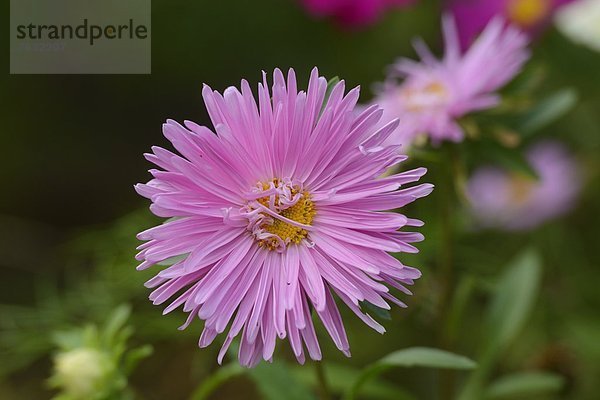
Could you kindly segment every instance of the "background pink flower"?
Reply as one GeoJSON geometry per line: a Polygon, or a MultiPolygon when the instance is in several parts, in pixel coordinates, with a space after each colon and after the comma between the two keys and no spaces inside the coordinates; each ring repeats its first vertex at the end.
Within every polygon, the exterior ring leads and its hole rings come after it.
{"type": "Polygon", "coordinates": [[[490,20],[495,16],[502,16],[506,21],[531,35],[539,33],[549,22],[554,12],[561,6],[575,0],[448,0],[446,8],[454,15],[457,22],[461,46],[465,48],[480,34],[490,20]]]}
{"type": "Polygon", "coordinates": [[[422,40],[416,40],[415,48],[421,59],[419,62],[401,57],[390,69],[389,77],[373,101],[384,109],[384,114],[381,123],[386,123],[396,118],[401,121],[388,143],[410,145],[417,135],[426,134],[435,143],[445,140],[458,141],[463,139],[464,133],[457,120],[468,113],[493,107],[499,102],[499,96],[496,91],[513,79],[529,56],[526,37],[517,29],[505,25],[501,18],[496,18],[489,23],[477,41],[465,51],[460,50],[456,24],[451,16],[445,16],[443,24],[445,54],[442,59],[436,58],[422,40]]]}
{"type": "Polygon", "coordinates": [[[358,27],[370,24],[374,22],[387,10],[406,6],[415,2],[417,0],[301,0],[307,10],[314,15],[318,17],[332,17],[339,23],[348,27],[358,27]]]}
{"type": "Polygon", "coordinates": [[[548,141],[536,144],[528,151],[527,158],[539,177],[538,180],[518,173],[512,172],[496,167],[483,167],[476,171],[469,180],[467,192],[473,214],[479,226],[513,230],[524,230],[534,228],[546,221],[561,215],[570,210],[573,206],[582,184],[580,175],[577,165],[565,148],[560,143],[548,141]]]}

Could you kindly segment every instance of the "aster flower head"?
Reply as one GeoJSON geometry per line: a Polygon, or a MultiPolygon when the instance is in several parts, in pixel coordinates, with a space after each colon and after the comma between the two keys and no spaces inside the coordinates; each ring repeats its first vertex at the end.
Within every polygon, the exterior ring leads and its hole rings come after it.
{"type": "Polygon", "coordinates": [[[484,228],[497,228],[511,231],[532,229],[551,219],[566,213],[573,207],[581,186],[581,177],[575,161],[562,145],[556,142],[546,141],[534,145],[527,153],[528,160],[538,176],[537,180],[531,177],[492,166],[482,167],[474,172],[467,185],[467,195],[472,213],[478,225],[484,228]]]}
{"type": "Polygon", "coordinates": [[[302,0],[304,7],[312,14],[318,17],[332,17],[343,26],[352,28],[365,26],[375,22],[385,12],[390,9],[408,6],[416,1],[414,0],[302,0]]]}
{"type": "Polygon", "coordinates": [[[469,46],[495,16],[500,16],[511,24],[530,36],[538,35],[551,20],[554,13],[565,4],[573,2],[575,0],[448,0],[446,9],[456,18],[461,45],[465,48],[469,46]]]}
{"type": "Polygon", "coordinates": [[[383,111],[374,105],[357,115],[354,109],[359,95],[358,87],[345,94],[344,81],[337,83],[325,101],[327,82],[313,69],[307,91],[297,91],[295,72],[290,69],[287,78],[276,68],[271,92],[264,73],[256,101],[247,82],[241,81],[241,90],[230,86],[222,95],[205,85],[203,97],[215,130],[187,121],[182,125],[170,120],[163,127],[163,132],[180,154],[156,147],[145,157],[160,168],[151,170],[153,180],[136,186],[138,192],[152,201],[150,208],[158,216],[174,219],[139,234],[139,239],[147,241],[139,247],[140,269],[149,268],[176,256],[175,263],[159,272],[146,286],[154,289],[149,298],[157,305],[170,301],[165,314],[181,306],[189,315],[183,329],[197,318],[205,322],[199,342],[200,347],[208,346],[219,334],[226,332],[218,359],[220,363],[234,338],[240,336],[239,358],[241,365],[252,366],[260,361],[272,359],[277,339],[287,338],[298,361],[304,363],[306,350],[312,359],[321,359],[321,353],[310,314],[314,310],[338,348],[346,355],[350,354],[348,341],[334,297],[338,298],[370,327],[383,334],[384,328],[361,309],[362,301],[389,310],[389,303],[404,304],[388,291],[390,287],[410,294],[406,287],[420,276],[420,272],[401,263],[387,252],[417,252],[411,243],[422,240],[421,234],[399,229],[420,226],[421,222],[387,210],[399,208],[431,192],[432,185],[404,186],[418,180],[426,171],[420,168],[381,178],[381,174],[407,158],[398,153],[398,146],[385,146],[384,142],[398,124],[394,121],[379,129],[374,128],[383,111]]]}
{"type": "Polygon", "coordinates": [[[427,134],[434,143],[446,140],[459,141],[465,136],[456,119],[472,112],[490,108],[498,104],[500,99],[496,91],[512,79],[520,70],[529,55],[525,36],[512,27],[505,27],[503,21],[499,19],[493,20],[474,44],[464,53],[460,50],[455,22],[450,16],[444,16],[443,23],[445,54],[442,59],[437,59],[420,39],[415,42],[415,48],[421,58],[420,62],[402,58],[391,66],[388,81],[383,84],[374,100],[378,104],[385,110],[381,123],[386,123],[396,118],[400,118],[400,124],[393,135],[388,139],[388,143],[409,144],[420,134],[427,134]],[[397,83],[399,78],[403,79],[401,83],[397,83]]]}

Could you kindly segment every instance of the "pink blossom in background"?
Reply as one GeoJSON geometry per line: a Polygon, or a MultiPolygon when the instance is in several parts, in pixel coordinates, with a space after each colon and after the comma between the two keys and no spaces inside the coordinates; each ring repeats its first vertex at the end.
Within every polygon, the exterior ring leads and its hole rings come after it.
{"type": "Polygon", "coordinates": [[[457,22],[461,46],[465,49],[481,33],[490,20],[497,16],[502,16],[506,21],[531,35],[537,34],[550,22],[555,11],[560,7],[575,0],[447,0],[447,10],[453,14],[457,22]]]}
{"type": "Polygon", "coordinates": [[[415,0],[301,0],[306,9],[312,14],[317,17],[332,17],[340,24],[347,27],[360,27],[374,23],[385,12],[391,9],[403,7],[407,6],[415,2],[415,0]]]}
{"type": "Polygon", "coordinates": [[[345,94],[344,81],[335,85],[324,108],[327,81],[313,69],[307,91],[297,91],[295,72],[290,69],[287,78],[276,68],[271,92],[264,74],[256,99],[246,81],[242,81],[240,90],[231,86],[221,94],[205,86],[202,94],[215,131],[186,120],[183,125],[169,119],[163,126],[163,133],[179,154],[157,147],[145,157],[157,166],[150,181],[136,186],[138,193],[151,200],[150,210],[158,216],[171,219],[138,235],[145,243],[139,246],[139,269],[154,268],[162,269],[145,286],[154,289],[149,298],[156,304],[171,302],[163,312],[168,313],[182,306],[189,316],[182,329],[198,318],[205,322],[198,346],[207,347],[218,335],[227,331],[218,359],[220,363],[234,339],[240,335],[239,360],[242,365],[253,366],[263,359],[271,362],[277,340],[287,338],[299,363],[305,362],[305,350],[314,361],[322,358],[312,319],[313,309],[339,350],[349,357],[350,349],[335,297],[366,324],[381,334],[386,330],[360,307],[364,301],[387,310],[392,303],[405,307],[390,291],[390,287],[410,295],[406,286],[421,276],[418,270],[404,265],[388,252],[418,252],[411,243],[423,240],[422,234],[404,230],[423,225],[421,221],[388,210],[400,208],[431,192],[432,185],[405,186],[419,180],[426,171],[420,168],[381,178],[383,172],[407,159],[398,153],[399,147],[383,145],[398,123],[393,121],[380,129],[375,128],[382,111],[375,105],[357,115],[354,109],[359,96],[358,87],[345,94]],[[160,268],[170,258],[172,266],[160,268]]]}
{"type": "Polygon", "coordinates": [[[495,19],[490,22],[478,40],[465,53],[460,50],[455,22],[451,17],[446,16],[443,21],[445,55],[441,60],[436,58],[421,39],[415,42],[415,48],[421,58],[420,62],[402,58],[391,66],[387,81],[380,88],[373,101],[384,109],[384,114],[381,123],[386,123],[396,118],[400,118],[400,124],[386,143],[409,146],[419,134],[426,134],[434,144],[445,140],[454,141],[461,141],[464,135],[463,131],[457,122],[458,118],[475,111],[486,109],[496,106],[501,99],[496,92],[517,74],[529,56],[526,37],[516,29],[505,25],[501,19],[495,19]]]}
{"type": "Polygon", "coordinates": [[[511,230],[525,230],[534,228],[550,219],[560,216],[573,208],[581,186],[581,179],[576,162],[561,144],[554,142],[542,142],[531,148],[526,157],[539,176],[538,180],[520,174],[495,167],[483,167],[474,172],[468,183],[467,193],[470,203],[471,211],[477,223],[481,227],[511,230]]]}

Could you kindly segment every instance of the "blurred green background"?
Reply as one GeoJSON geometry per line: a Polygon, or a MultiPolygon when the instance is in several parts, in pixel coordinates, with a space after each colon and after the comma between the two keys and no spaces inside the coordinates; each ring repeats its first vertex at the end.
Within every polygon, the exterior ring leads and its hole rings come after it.
{"type": "MultiPolygon", "coordinates": [[[[243,78],[258,82],[261,70],[294,67],[303,88],[312,66],[318,66],[322,75],[343,77],[350,86],[361,85],[363,102],[371,97],[370,84],[383,80],[385,67],[400,55],[414,57],[409,40],[420,35],[439,53],[441,3],[425,0],[411,8],[388,13],[377,25],[358,31],[343,30],[326,20],[314,20],[292,0],[216,1],[154,1],[152,5],[152,75],[8,75],[8,62],[0,79],[1,116],[0,221],[0,399],[44,399],[53,396],[45,381],[51,373],[52,332],[90,322],[102,323],[111,309],[125,302],[133,305],[134,344],[152,343],[155,353],[142,362],[129,381],[140,399],[186,399],[216,368],[217,345],[201,351],[195,347],[201,324],[195,323],[183,333],[175,329],[185,318],[180,311],[166,317],[146,300],[148,292],[141,284],[153,273],[135,271],[135,233],[157,222],[146,210],[147,203],[133,192],[134,183],[147,181],[149,165],[141,155],[153,145],[168,145],[161,134],[161,123],[168,118],[209,124],[201,99],[202,82],[219,91],[243,78]]],[[[532,292],[531,309],[510,343],[494,359],[488,379],[523,370],[549,371],[562,377],[561,389],[539,398],[593,399],[598,397],[600,366],[600,291],[596,288],[600,279],[598,240],[600,236],[600,78],[600,55],[570,42],[552,28],[533,46],[533,60],[543,81],[539,96],[564,87],[574,88],[580,97],[576,107],[540,134],[566,142],[584,166],[586,184],[575,211],[530,233],[468,232],[454,238],[453,250],[455,263],[452,285],[467,293],[453,325],[439,324],[453,308],[441,302],[441,283],[436,266],[442,233],[436,207],[441,200],[438,190],[406,213],[426,221],[420,255],[402,258],[423,271],[405,310],[393,309],[383,337],[372,331],[343,310],[353,354],[347,361],[324,335],[320,336],[331,385],[348,385],[357,370],[397,349],[413,346],[442,346],[478,361],[486,341],[485,320],[494,285],[508,263],[524,249],[534,247],[541,256],[540,286],[532,292]]],[[[438,398],[445,379],[457,387],[469,378],[466,372],[448,373],[419,368],[388,371],[381,381],[403,388],[420,399],[438,398]]],[[[263,398],[258,377],[242,375],[227,382],[212,395],[214,399],[263,398]]],[[[414,159],[411,163],[430,167],[429,182],[444,174],[444,165],[414,159]]],[[[291,367],[295,379],[311,382],[310,364],[299,371],[291,367]]],[[[278,344],[277,360],[291,359],[286,344],[278,344]]],[[[460,213],[455,220],[457,233],[462,227],[460,213]]],[[[8,40],[4,40],[3,53],[8,54],[8,40]]]]}

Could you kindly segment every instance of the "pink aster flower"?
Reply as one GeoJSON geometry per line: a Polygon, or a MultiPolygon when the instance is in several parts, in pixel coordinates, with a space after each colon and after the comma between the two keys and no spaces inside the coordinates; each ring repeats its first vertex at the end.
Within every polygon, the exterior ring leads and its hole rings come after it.
{"type": "Polygon", "coordinates": [[[447,9],[456,17],[461,45],[465,48],[479,35],[488,23],[495,16],[501,16],[509,23],[517,27],[529,35],[537,35],[550,22],[555,11],[562,6],[574,0],[447,0],[447,9]]]}
{"type": "Polygon", "coordinates": [[[403,7],[412,4],[416,0],[301,0],[305,7],[310,13],[318,17],[332,17],[338,22],[344,26],[349,27],[359,27],[371,24],[377,20],[383,13],[389,9],[403,7]]]}
{"type": "Polygon", "coordinates": [[[387,143],[408,144],[419,134],[427,134],[435,144],[443,140],[458,141],[463,139],[463,131],[457,122],[458,118],[475,111],[491,108],[498,104],[500,98],[495,92],[512,79],[519,71],[529,56],[526,38],[517,29],[506,27],[500,19],[495,19],[489,24],[476,42],[464,53],[460,52],[455,23],[451,17],[444,17],[443,26],[445,45],[445,56],[440,60],[434,57],[426,45],[420,40],[416,40],[415,47],[421,58],[421,63],[402,58],[391,67],[389,79],[381,88],[374,101],[384,109],[382,123],[386,123],[396,118],[400,118],[400,124],[387,143]],[[397,78],[404,78],[399,84],[397,78]]]}
{"type": "Polygon", "coordinates": [[[517,173],[511,172],[495,167],[482,167],[473,174],[468,183],[467,192],[472,212],[479,226],[499,228],[509,230],[526,230],[534,228],[546,221],[561,215],[568,211],[573,207],[581,186],[581,178],[576,163],[562,145],[555,142],[543,142],[532,147],[528,153],[528,160],[539,176],[538,180],[517,173]]]}
{"type": "Polygon", "coordinates": [[[342,301],[367,325],[382,333],[385,329],[360,308],[363,301],[388,310],[390,302],[405,306],[388,289],[392,288],[411,293],[405,288],[421,275],[418,270],[404,265],[387,252],[417,252],[411,243],[422,240],[422,234],[401,230],[408,227],[421,226],[421,222],[387,210],[397,209],[431,192],[432,185],[404,186],[417,180],[426,172],[423,167],[383,178],[383,173],[406,158],[398,153],[398,147],[382,144],[397,125],[395,121],[378,130],[374,127],[383,112],[374,105],[358,115],[353,111],[359,95],[358,87],[345,94],[344,82],[337,83],[324,106],[327,81],[314,69],[306,92],[297,90],[294,70],[290,70],[286,80],[280,70],[276,69],[271,92],[264,77],[258,88],[258,102],[254,97],[247,81],[241,81],[241,91],[231,86],[221,94],[205,86],[202,94],[215,130],[187,121],[182,125],[169,119],[162,130],[180,155],[156,146],[146,157],[160,168],[149,170],[155,179],[136,186],[138,192],[152,201],[150,208],[155,215],[172,219],[137,236],[144,241],[136,258],[142,262],[138,269],[146,269],[178,256],[174,264],[160,271],[146,286],[155,289],[149,297],[156,305],[169,301],[165,314],[181,306],[189,315],[183,329],[197,318],[205,322],[198,346],[206,347],[220,334],[227,331],[218,358],[220,363],[234,338],[240,336],[239,361],[247,367],[272,358],[277,339],[287,338],[299,362],[305,362],[305,350],[312,359],[319,360],[321,355],[311,316],[314,310],[338,348],[349,357],[349,344],[334,297],[342,301]]]}

